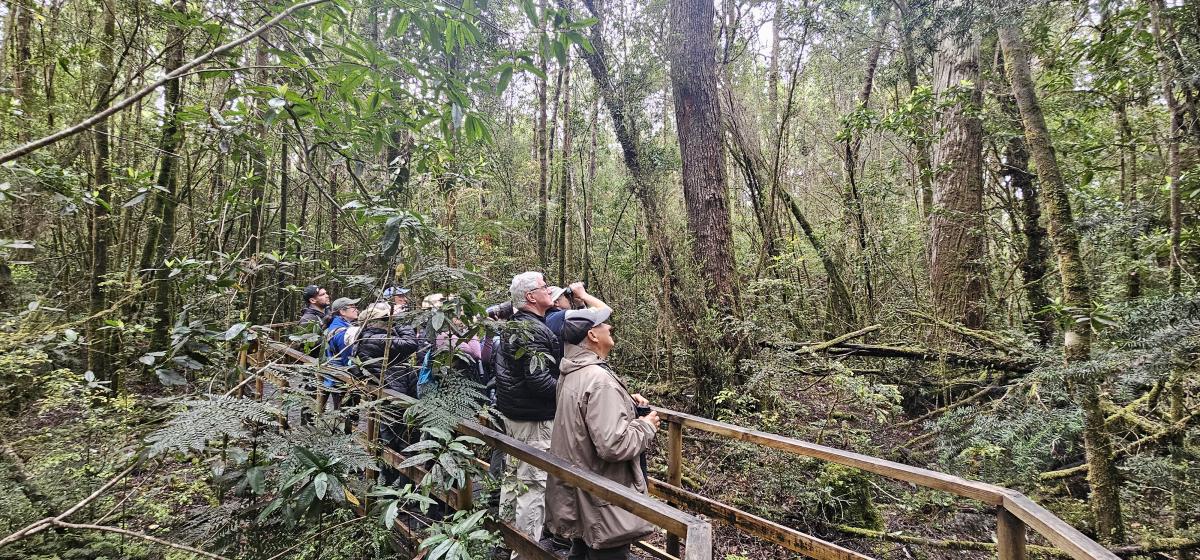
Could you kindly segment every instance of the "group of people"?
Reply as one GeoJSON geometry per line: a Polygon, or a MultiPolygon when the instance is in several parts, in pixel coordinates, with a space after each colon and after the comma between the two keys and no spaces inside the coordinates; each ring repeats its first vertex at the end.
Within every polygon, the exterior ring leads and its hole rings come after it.
{"type": "MultiPolygon", "coordinates": [[[[419,333],[408,321],[394,319],[408,310],[409,289],[396,287],[386,289],[381,300],[358,311],[359,300],[347,298],[332,300],[324,288],[309,285],[303,292],[306,305],[299,322],[324,325],[324,357],[330,366],[347,368],[358,375],[381,381],[386,387],[418,398],[429,379],[429,357],[439,351],[453,352],[454,369],[479,381],[504,419],[502,429],[509,436],[639,492],[648,491],[644,457],[658,428],[659,418],[643,396],[631,392],[606,361],[615,344],[610,321],[612,309],[577,282],[566,287],[549,286],[541,273],[529,271],[514,276],[510,285],[511,308],[495,306],[487,310],[494,319],[505,319],[498,331],[482,338],[459,339],[452,333],[419,333]]],[[[529,464],[509,459],[501,484],[500,511],[519,530],[540,542],[546,529],[569,549],[569,560],[608,560],[628,558],[631,543],[652,532],[654,527],[642,519],[574,487],[529,464]]],[[[411,442],[401,427],[382,429],[381,442],[399,452],[411,442]]],[[[437,308],[446,299],[439,293],[423,299],[422,308],[437,308]]]]}

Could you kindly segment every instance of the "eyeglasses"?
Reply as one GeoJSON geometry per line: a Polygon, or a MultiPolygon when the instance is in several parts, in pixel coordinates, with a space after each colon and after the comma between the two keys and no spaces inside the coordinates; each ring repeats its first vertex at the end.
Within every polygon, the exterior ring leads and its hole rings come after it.
{"type": "Polygon", "coordinates": [[[527,291],[526,293],[532,293],[537,291],[549,289],[552,286],[546,285],[544,285],[527,291]]]}

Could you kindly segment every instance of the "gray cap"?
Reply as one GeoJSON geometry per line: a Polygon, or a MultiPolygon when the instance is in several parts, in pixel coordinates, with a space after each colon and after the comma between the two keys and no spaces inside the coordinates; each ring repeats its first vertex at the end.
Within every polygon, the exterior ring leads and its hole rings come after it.
{"type": "Polygon", "coordinates": [[[596,326],[602,324],[610,318],[612,312],[611,308],[603,307],[601,308],[590,308],[575,310],[569,310],[565,312],[564,321],[561,337],[564,342],[571,344],[579,344],[587,337],[587,332],[596,326]]]}
{"type": "Polygon", "coordinates": [[[552,302],[556,301],[566,292],[568,288],[561,287],[557,286],[550,286],[550,301],[552,302]]]}
{"type": "Polygon", "coordinates": [[[356,306],[360,299],[361,298],[354,299],[342,297],[344,298],[339,298],[332,302],[330,308],[332,313],[337,313],[350,306],[356,306]]]}

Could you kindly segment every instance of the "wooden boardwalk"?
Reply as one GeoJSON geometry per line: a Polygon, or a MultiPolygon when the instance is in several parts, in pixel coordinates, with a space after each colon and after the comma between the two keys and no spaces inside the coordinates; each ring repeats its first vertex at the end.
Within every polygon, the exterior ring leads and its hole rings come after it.
{"type": "MultiPolygon", "coordinates": [[[[744,533],[816,560],[871,560],[871,557],[686,490],[682,486],[684,429],[692,429],[801,456],[828,461],[920,487],[943,491],[989,505],[996,513],[996,551],[1000,560],[1028,559],[1027,536],[1029,529],[1040,535],[1062,554],[1076,560],[1117,560],[1117,556],[1017,491],[952,475],[708,419],[668,409],[654,407],[667,424],[667,481],[650,478],[650,498],[624,487],[469,419],[459,422],[457,432],[482,439],[487,445],[542,469],[575,486],[615,504],[666,531],[666,550],[644,543],[636,543],[643,553],[658,559],[713,560],[713,533],[710,521],[727,524],[744,533]]],[[[261,334],[258,343],[242,352],[243,375],[254,376],[253,396],[262,399],[266,384],[287,385],[279,372],[298,363],[320,368],[316,359],[261,334]]],[[[530,558],[549,560],[559,558],[545,544],[533,541],[507,523],[491,522],[488,528],[500,532],[507,546],[530,558]]],[[[405,457],[372,444],[378,429],[377,420],[369,415],[361,441],[391,466],[398,467],[405,457]]],[[[463,509],[472,507],[471,482],[453,495],[439,496],[452,508],[463,509]]],[[[390,399],[402,405],[413,402],[411,397],[378,387],[368,389],[379,399],[390,399]]],[[[401,471],[414,480],[420,480],[425,472],[412,466],[401,471]]],[[[341,371],[328,368],[321,374],[345,377],[341,371]]],[[[345,378],[346,383],[362,385],[364,381],[345,378]]]]}

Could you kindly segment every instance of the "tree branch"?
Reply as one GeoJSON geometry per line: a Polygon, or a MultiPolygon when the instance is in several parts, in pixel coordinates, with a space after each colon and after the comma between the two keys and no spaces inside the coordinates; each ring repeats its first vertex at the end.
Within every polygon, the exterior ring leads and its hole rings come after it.
{"type": "Polygon", "coordinates": [[[159,88],[212,58],[226,53],[248,42],[297,11],[329,1],[330,0],[307,0],[286,9],[264,24],[248,34],[214,49],[190,61],[159,80],[145,87],[121,101],[75,125],[22,145],[0,156],[0,165],[18,158],[36,150],[85,131],[110,116],[128,107],[159,88]]]}
{"type": "Polygon", "coordinates": [[[86,524],[79,524],[69,523],[53,519],[50,523],[55,526],[64,528],[82,530],[91,530],[116,533],[145,540],[176,549],[215,560],[227,560],[225,557],[185,545],[172,542],[142,533],[109,526],[86,524]]]}

